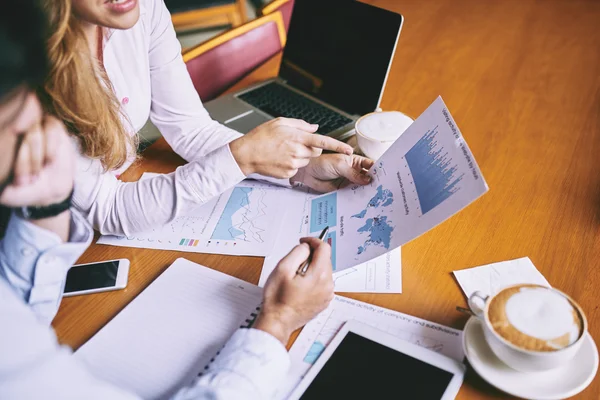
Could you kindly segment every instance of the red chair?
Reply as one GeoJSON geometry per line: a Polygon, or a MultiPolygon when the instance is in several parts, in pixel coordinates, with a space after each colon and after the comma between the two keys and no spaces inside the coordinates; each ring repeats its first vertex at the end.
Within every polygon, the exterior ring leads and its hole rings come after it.
{"type": "Polygon", "coordinates": [[[287,33],[289,26],[292,14],[294,4],[294,0],[275,0],[261,8],[258,15],[267,15],[273,13],[277,11],[281,12],[287,33]]]}
{"type": "Polygon", "coordinates": [[[235,28],[184,52],[183,58],[196,90],[204,102],[215,98],[263,63],[282,50],[285,45],[286,37],[285,29],[281,13],[277,12],[256,19],[239,27],[235,28]]]}

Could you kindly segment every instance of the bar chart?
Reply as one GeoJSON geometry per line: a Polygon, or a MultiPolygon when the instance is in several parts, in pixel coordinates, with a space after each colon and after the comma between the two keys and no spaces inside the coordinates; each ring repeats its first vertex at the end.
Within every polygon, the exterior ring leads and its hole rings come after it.
{"type": "Polygon", "coordinates": [[[425,214],[440,204],[458,190],[457,184],[462,180],[463,175],[457,175],[458,166],[448,154],[444,147],[439,144],[437,140],[438,130],[436,126],[420,138],[417,142],[405,155],[405,159],[410,170],[416,189],[422,213],[425,214]]]}

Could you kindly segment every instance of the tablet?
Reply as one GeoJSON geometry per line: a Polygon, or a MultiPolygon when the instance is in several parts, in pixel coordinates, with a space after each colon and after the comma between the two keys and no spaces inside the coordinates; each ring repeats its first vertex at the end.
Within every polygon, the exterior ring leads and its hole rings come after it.
{"type": "Polygon", "coordinates": [[[341,329],[291,394],[289,399],[374,398],[399,398],[429,400],[447,400],[454,399],[464,379],[465,367],[462,363],[428,349],[423,348],[367,325],[354,321],[349,321],[341,329]]]}

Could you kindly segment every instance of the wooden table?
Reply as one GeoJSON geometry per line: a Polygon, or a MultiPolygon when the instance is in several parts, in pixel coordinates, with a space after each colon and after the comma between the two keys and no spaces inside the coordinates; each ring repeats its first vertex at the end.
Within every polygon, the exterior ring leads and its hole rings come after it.
{"type": "MultiPolygon", "coordinates": [[[[592,336],[600,340],[600,152],[600,3],[591,1],[507,1],[451,0],[444,1],[370,0],[375,5],[402,13],[406,18],[382,103],[383,110],[399,110],[416,117],[438,96],[442,95],[468,142],[490,187],[489,193],[448,221],[405,246],[402,253],[403,295],[351,294],[347,296],[458,328],[464,327],[466,316],[455,311],[456,305],[465,306],[465,300],[450,271],[528,255],[552,285],[568,293],[582,305],[588,316],[592,336]]],[[[124,248],[93,245],[79,261],[86,262],[126,257],[132,262],[128,288],[121,291],[64,299],[54,325],[61,342],[77,348],[114,316],[177,258],[181,256],[253,283],[258,283],[262,259],[124,248]]],[[[162,139],[145,151],[143,161],[126,172],[124,180],[136,180],[143,171],[170,172],[181,163],[162,139]]],[[[470,373],[459,394],[458,399],[502,398],[507,397],[470,373]]],[[[235,89],[275,75],[279,60],[277,56],[243,80],[235,89]]],[[[600,399],[600,384],[598,378],[577,398],[600,399]]]]}

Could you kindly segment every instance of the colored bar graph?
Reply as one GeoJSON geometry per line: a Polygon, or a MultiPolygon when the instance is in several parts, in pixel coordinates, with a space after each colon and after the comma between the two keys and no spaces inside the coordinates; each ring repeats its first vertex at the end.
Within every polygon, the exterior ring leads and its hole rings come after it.
{"type": "Polygon", "coordinates": [[[180,246],[196,247],[199,243],[199,240],[197,239],[192,239],[182,238],[179,243],[180,246]]]}
{"type": "Polygon", "coordinates": [[[333,232],[329,232],[325,240],[331,247],[331,254],[332,270],[336,272],[336,256],[337,252],[336,247],[336,233],[334,230],[333,232]]]}
{"type": "Polygon", "coordinates": [[[425,214],[440,204],[458,190],[455,186],[462,180],[462,176],[456,176],[457,165],[453,163],[447,152],[436,140],[438,132],[436,127],[425,134],[406,154],[405,158],[412,175],[418,196],[422,213],[425,214]]]}

